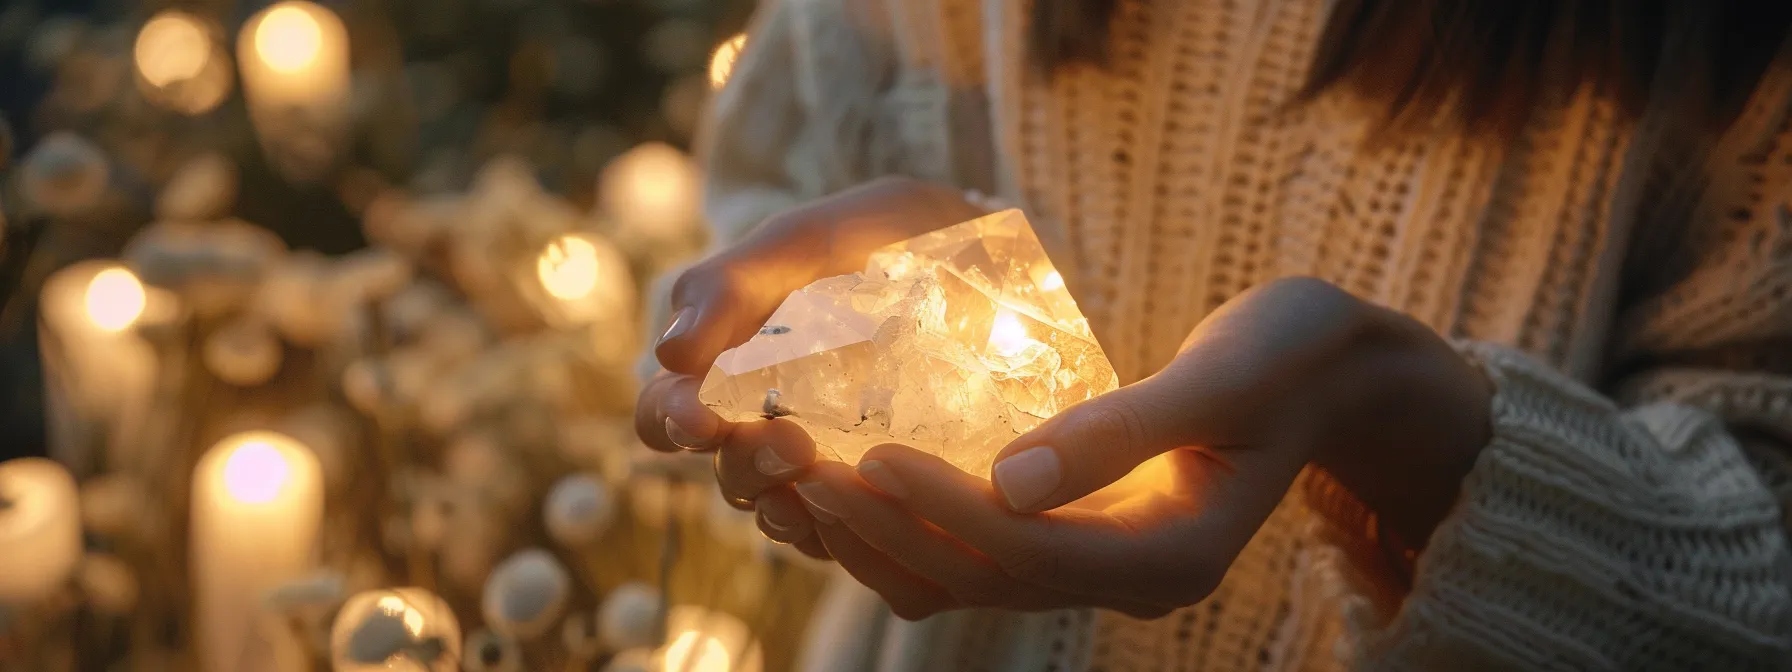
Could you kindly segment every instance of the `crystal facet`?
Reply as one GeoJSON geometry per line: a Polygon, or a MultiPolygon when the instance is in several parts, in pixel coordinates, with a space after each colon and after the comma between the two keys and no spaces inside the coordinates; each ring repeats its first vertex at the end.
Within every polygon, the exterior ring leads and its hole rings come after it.
{"type": "Polygon", "coordinates": [[[781,415],[807,430],[823,456],[855,464],[869,448],[884,443],[901,443],[939,456],[969,473],[986,477],[997,450],[1067,407],[1118,387],[1115,373],[1027,220],[1018,210],[1007,210],[888,246],[871,255],[866,272],[819,280],[791,294],[749,342],[720,355],[700,388],[700,400],[726,420],[741,422],[781,415]]]}

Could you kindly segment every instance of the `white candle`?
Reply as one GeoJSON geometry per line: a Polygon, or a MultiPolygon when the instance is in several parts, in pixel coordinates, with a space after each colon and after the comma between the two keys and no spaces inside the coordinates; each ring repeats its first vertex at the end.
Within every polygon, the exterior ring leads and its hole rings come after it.
{"type": "Polygon", "coordinates": [[[201,669],[210,672],[231,672],[244,669],[266,669],[244,658],[252,650],[266,650],[253,641],[259,635],[256,624],[263,594],[273,587],[299,577],[311,568],[323,508],[321,468],[309,449],[290,437],[271,432],[248,432],[227,437],[206,453],[196,466],[193,480],[190,566],[195,595],[201,669]]]}
{"type": "Polygon", "coordinates": [[[567,234],[554,239],[542,248],[529,271],[535,281],[522,286],[539,290],[525,292],[550,324],[559,327],[570,327],[587,324],[625,324],[633,320],[637,291],[627,260],[621,252],[601,237],[585,234],[567,234]]]}
{"type": "Polygon", "coordinates": [[[345,26],[332,11],[305,0],[288,0],[274,4],[249,18],[238,39],[238,59],[252,122],[269,158],[295,179],[313,179],[334,160],[334,153],[346,128],[350,93],[349,48],[345,26]]]}
{"type": "Polygon", "coordinates": [[[43,458],[21,458],[0,463],[0,604],[22,604],[32,602],[51,594],[68,579],[83,554],[77,492],[73,478],[61,465],[43,458]]]}
{"type": "Polygon", "coordinates": [[[668,614],[667,643],[657,653],[663,672],[763,672],[762,652],[746,623],[728,613],[691,606],[677,606],[668,614]]]}
{"type": "Polygon", "coordinates": [[[168,302],[145,288],[132,273],[114,262],[94,261],[67,266],[47,279],[41,296],[40,349],[44,367],[50,455],[79,474],[89,474],[104,466],[122,469],[141,441],[152,392],[156,361],[151,346],[134,332],[135,325],[160,302],[165,310],[168,302]]]}
{"type": "Polygon", "coordinates": [[[215,25],[196,15],[176,10],[163,10],[147,21],[139,32],[133,50],[138,88],[150,102],[190,115],[195,115],[210,111],[225,99],[234,78],[229,61],[220,48],[215,25]]]}
{"type": "Polygon", "coordinates": [[[683,152],[665,143],[651,142],[640,145],[617,157],[604,170],[600,179],[600,196],[604,213],[614,222],[617,242],[637,255],[671,257],[653,260],[658,264],[695,251],[703,238],[700,208],[700,177],[694,162],[683,152]]]}

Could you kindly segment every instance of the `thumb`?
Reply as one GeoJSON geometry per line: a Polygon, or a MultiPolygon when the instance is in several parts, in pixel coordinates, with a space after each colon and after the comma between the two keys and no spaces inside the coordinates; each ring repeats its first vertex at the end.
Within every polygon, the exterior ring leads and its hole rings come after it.
{"type": "Polygon", "coordinates": [[[1013,442],[998,454],[990,479],[1012,510],[1024,513],[1044,511],[1075,501],[1123,478],[1142,463],[1165,452],[1196,443],[1186,430],[1188,410],[1154,377],[1078,404],[1013,442]]]}

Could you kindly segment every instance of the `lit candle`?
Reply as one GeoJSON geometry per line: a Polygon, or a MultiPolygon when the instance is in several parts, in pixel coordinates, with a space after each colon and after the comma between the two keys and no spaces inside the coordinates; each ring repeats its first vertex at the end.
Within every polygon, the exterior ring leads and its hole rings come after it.
{"type": "Polygon", "coordinates": [[[208,22],[192,14],[176,10],[165,10],[152,17],[139,32],[133,50],[139,89],[151,102],[188,114],[200,114],[216,107],[229,91],[233,74],[227,58],[220,50],[214,27],[208,22]]]}
{"type": "Polygon", "coordinates": [[[195,595],[201,669],[212,672],[267,668],[258,661],[244,659],[253,651],[267,648],[253,645],[263,592],[302,575],[311,567],[323,506],[321,468],[311,450],[289,437],[271,432],[248,432],[227,437],[207,452],[196,466],[193,480],[190,566],[195,595]]]}
{"type": "Polygon", "coordinates": [[[254,15],[245,23],[238,41],[238,57],[251,117],[265,150],[291,177],[309,179],[335,159],[333,153],[345,129],[350,89],[348,39],[342,21],[329,10],[305,0],[287,0],[273,5],[254,15]]]}
{"type": "Polygon", "coordinates": [[[762,653],[749,628],[743,621],[727,613],[693,606],[680,606],[672,609],[668,616],[667,643],[658,653],[661,663],[659,668],[665,672],[761,672],[763,668],[762,653]]]}
{"type": "Polygon", "coordinates": [[[0,550],[0,600],[0,604],[20,604],[29,603],[50,595],[69,578],[82,556],[82,545],[77,492],[73,478],[61,465],[43,458],[21,458],[0,463],[0,550]]]}
{"type": "MultiPolygon", "coordinates": [[[[674,257],[694,252],[702,240],[699,204],[700,179],[694,163],[680,150],[662,143],[650,142],[636,147],[616,158],[604,170],[599,184],[601,201],[605,212],[614,223],[618,242],[632,252],[643,256],[674,257]]],[[[661,257],[656,263],[674,260],[661,257]]]]}
{"type": "Polygon", "coordinates": [[[538,292],[531,292],[531,297],[551,325],[563,327],[597,323],[625,323],[633,319],[636,290],[626,258],[603,238],[584,234],[567,234],[554,239],[540,250],[531,269],[538,292]]]}
{"type": "Polygon", "coordinates": [[[115,263],[95,261],[76,264],[59,271],[46,280],[41,297],[40,340],[45,376],[50,455],[80,474],[92,473],[104,464],[120,468],[142,440],[141,425],[147,418],[156,363],[151,346],[134,332],[134,326],[156,307],[166,309],[165,300],[146,289],[130,271],[115,263]]]}
{"type": "Polygon", "coordinates": [[[350,598],[337,613],[331,636],[331,654],[336,672],[371,672],[377,670],[427,670],[445,672],[459,669],[461,638],[459,624],[448,604],[435,594],[420,588],[398,588],[367,591],[350,598]]]}

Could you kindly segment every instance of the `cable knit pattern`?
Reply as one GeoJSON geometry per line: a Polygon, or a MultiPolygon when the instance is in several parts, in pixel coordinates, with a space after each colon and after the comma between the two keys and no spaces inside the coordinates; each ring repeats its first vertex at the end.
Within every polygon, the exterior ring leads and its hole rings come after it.
{"type": "Polygon", "coordinates": [[[1792,54],[1782,55],[1731,132],[1702,146],[1703,172],[1661,134],[1683,130],[1653,114],[1627,124],[1597,88],[1542,103],[1513,140],[1497,144],[1443,135],[1367,145],[1357,104],[1341,93],[1291,107],[1325,18],[1326,0],[1120,0],[1109,67],[1070,69],[1046,82],[1024,62],[1028,0],[767,0],[731,82],[717,99],[702,145],[709,181],[707,210],[721,240],[735,240],[770,212],[894,172],[983,191],[1027,209],[1124,381],[1138,380],[1169,361],[1187,332],[1215,307],[1252,285],[1293,274],[1315,275],[1417,318],[1460,343],[1496,383],[1494,439],[1465,483],[1461,501],[1420,558],[1410,593],[1393,593],[1351,504],[1318,474],[1305,474],[1205,602],[1148,623],[1105,612],[948,614],[921,625],[892,625],[893,637],[916,651],[886,658],[886,669],[965,670],[1686,669],[1774,668],[1792,660],[1792,562],[1785,519],[1792,484],[1792,205],[1792,54]]]}

